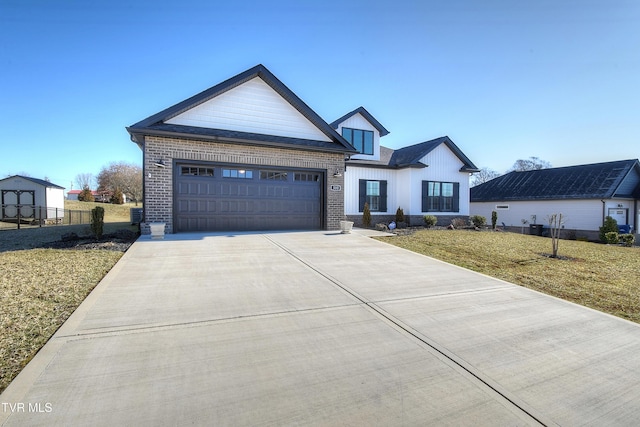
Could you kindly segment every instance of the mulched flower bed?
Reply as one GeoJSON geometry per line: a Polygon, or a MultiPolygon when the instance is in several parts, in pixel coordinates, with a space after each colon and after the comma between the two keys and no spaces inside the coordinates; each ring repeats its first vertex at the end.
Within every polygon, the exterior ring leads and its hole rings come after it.
{"type": "Polygon", "coordinates": [[[126,252],[133,243],[138,238],[138,234],[128,230],[122,229],[110,234],[103,235],[101,239],[97,240],[93,237],[89,237],[85,236],[81,237],[74,233],[64,234],[60,240],[43,244],[41,248],[60,249],[89,250],[108,250],[113,251],[126,252]]]}

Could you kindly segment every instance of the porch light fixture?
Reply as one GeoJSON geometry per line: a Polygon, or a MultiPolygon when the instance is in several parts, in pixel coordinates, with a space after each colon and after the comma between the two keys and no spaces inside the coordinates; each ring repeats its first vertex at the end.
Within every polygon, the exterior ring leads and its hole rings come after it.
{"type": "Polygon", "coordinates": [[[154,163],[155,166],[159,168],[165,168],[166,166],[163,160],[164,159],[160,159],[154,163]]]}
{"type": "Polygon", "coordinates": [[[339,168],[336,168],[336,170],[334,174],[332,175],[335,177],[342,177],[342,173],[340,172],[339,168]]]}

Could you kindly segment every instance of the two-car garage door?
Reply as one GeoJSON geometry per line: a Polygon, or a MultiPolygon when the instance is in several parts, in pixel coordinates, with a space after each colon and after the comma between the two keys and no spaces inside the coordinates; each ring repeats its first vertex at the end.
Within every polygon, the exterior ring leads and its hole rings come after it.
{"type": "Polygon", "coordinates": [[[200,231],[232,231],[318,229],[322,228],[323,185],[324,177],[321,171],[305,170],[292,170],[269,167],[251,167],[211,164],[185,164],[177,164],[175,172],[174,191],[174,213],[177,232],[200,231]]]}

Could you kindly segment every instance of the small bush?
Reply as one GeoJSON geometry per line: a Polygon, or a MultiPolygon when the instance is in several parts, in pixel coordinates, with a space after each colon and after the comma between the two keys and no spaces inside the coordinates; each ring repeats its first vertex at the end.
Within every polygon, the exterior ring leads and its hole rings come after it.
{"type": "Polygon", "coordinates": [[[486,218],[480,215],[475,215],[470,218],[470,219],[473,224],[476,228],[480,228],[486,225],[486,218]]]}
{"type": "Polygon", "coordinates": [[[98,240],[102,238],[104,226],[104,208],[98,206],[91,210],[91,230],[94,235],[98,240]]]}
{"type": "Polygon", "coordinates": [[[618,244],[620,240],[618,232],[612,231],[610,232],[605,233],[605,242],[608,244],[618,244]]]}
{"type": "Polygon", "coordinates": [[[362,219],[363,225],[363,226],[367,228],[371,226],[371,215],[370,211],[369,204],[366,202],[364,206],[362,219]]]}
{"type": "Polygon", "coordinates": [[[397,211],[396,212],[395,219],[396,223],[405,222],[405,216],[402,208],[398,207],[397,211]]]}
{"type": "Polygon", "coordinates": [[[428,228],[432,227],[436,225],[438,220],[436,216],[432,215],[426,215],[423,217],[425,224],[425,226],[428,228]]]}
{"type": "Polygon", "coordinates": [[[451,221],[451,225],[455,228],[458,229],[463,228],[468,226],[468,221],[463,218],[455,218],[451,221]]]}
{"type": "Polygon", "coordinates": [[[84,202],[93,202],[96,200],[95,199],[91,191],[88,187],[84,187],[80,193],[78,195],[78,200],[84,202]]]}
{"type": "Polygon", "coordinates": [[[623,234],[619,235],[619,241],[623,243],[625,245],[623,246],[632,247],[635,241],[635,236],[632,234],[623,234]]]}
{"type": "Polygon", "coordinates": [[[603,226],[599,228],[600,233],[599,235],[600,241],[608,243],[606,236],[606,234],[610,232],[614,232],[618,233],[618,228],[617,221],[608,215],[605,219],[603,226]]]}
{"type": "Polygon", "coordinates": [[[495,211],[492,211],[491,220],[492,225],[492,229],[495,230],[496,228],[497,221],[498,217],[497,211],[493,210],[495,211]]]}
{"type": "Polygon", "coordinates": [[[111,197],[110,202],[113,204],[121,205],[124,204],[124,197],[122,192],[118,189],[116,189],[111,197]]]}

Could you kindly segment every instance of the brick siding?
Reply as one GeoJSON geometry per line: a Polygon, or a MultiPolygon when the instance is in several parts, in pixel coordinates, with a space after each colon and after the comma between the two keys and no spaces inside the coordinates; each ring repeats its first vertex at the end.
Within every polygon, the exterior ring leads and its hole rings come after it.
{"type": "Polygon", "coordinates": [[[339,221],[344,218],[344,176],[334,177],[335,170],[344,171],[344,155],[340,153],[331,153],[256,146],[219,142],[212,142],[153,136],[147,136],[144,143],[145,215],[145,224],[142,224],[142,233],[149,234],[148,222],[165,222],[167,233],[173,233],[173,160],[186,160],[249,165],[260,165],[325,170],[327,184],[325,191],[326,207],[324,221],[327,230],[339,230],[339,221]],[[166,163],[166,168],[158,168],[153,164],[161,159],[166,163]],[[334,191],[330,189],[332,185],[340,185],[341,191],[334,191]]]}

